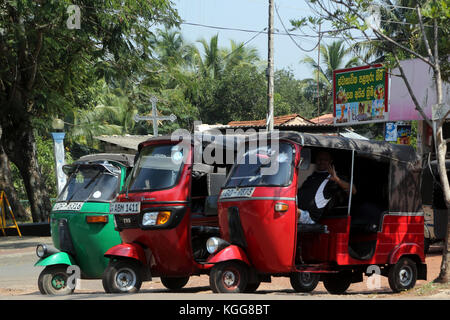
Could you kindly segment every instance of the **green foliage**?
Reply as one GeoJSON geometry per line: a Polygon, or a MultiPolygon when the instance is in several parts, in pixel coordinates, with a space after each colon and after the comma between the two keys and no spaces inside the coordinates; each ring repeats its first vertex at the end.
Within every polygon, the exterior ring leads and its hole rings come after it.
{"type": "MultiPolygon", "coordinates": [[[[36,136],[37,157],[42,175],[49,194],[50,198],[56,198],[57,196],[56,176],[55,169],[55,163],[53,142],[50,137],[45,138],[39,135],[36,136]]],[[[19,171],[15,165],[11,162],[11,170],[14,186],[20,199],[27,199],[27,195],[26,190],[20,175],[19,171]]],[[[68,148],[66,146],[65,159],[65,163],[68,164],[74,162],[68,148]]]]}

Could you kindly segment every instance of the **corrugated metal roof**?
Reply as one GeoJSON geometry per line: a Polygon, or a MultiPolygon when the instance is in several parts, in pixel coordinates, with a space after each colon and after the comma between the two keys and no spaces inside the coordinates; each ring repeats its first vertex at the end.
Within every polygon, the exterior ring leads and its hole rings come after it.
{"type": "Polygon", "coordinates": [[[98,136],[94,137],[94,138],[107,143],[119,146],[125,148],[135,150],[139,149],[138,148],[139,143],[149,139],[150,138],[154,136],[150,135],[122,135],[124,136],[114,135],[110,136],[102,135],[103,136],[98,136]]]}

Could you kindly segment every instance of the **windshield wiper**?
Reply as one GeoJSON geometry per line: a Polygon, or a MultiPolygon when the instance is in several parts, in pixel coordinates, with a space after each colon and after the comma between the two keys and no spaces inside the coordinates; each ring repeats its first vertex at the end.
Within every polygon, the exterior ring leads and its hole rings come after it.
{"type": "MultiPolygon", "coordinates": [[[[103,172],[99,171],[98,171],[96,175],[82,188],[83,189],[87,189],[100,175],[103,172]]],[[[77,194],[81,189],[80,187],[80,189],[77,189],[70,197],[67,201],[67,204],[72,200],[76,193],[77,194]]],[[[91,196],[87,197],[88,198],[91,196]]]]}

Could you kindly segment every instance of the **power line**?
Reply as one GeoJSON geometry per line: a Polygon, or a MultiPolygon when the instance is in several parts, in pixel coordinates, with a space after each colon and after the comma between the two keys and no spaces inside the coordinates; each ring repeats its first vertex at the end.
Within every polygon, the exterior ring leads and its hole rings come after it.
{"type": "Polygon", "coordinates": [[[245,42],[240,45],[235,49],[224,57],[224,61],[225,60],[230,56],[236,51],[248,44],[250,42],[254,39],[260,34],[266,30],[267,30],[267,27],[261,30],[261,31],[245,42]]]}
{"type": "Polygon", "coordinates": [[[282,20],[279,14],[278,8],[276,5],[275,8],[278,18],[280,21],[285,31],[290,38],[297,47],[301,50],[307,52],[311,52],[315,50],[318,46],[320,44],[321,38],[324,35],[320,33],[319,34],[319,39],[316,45],[311,49],[305,49],[300,46],[293,38],[291,34],[289,33],[282,20]]]}
{"type": "MultiPolygon", "coordinates": [[[[182,24],[201,27],[215,29],[230,31],[237,31],[251,33],[260,33],[261,31],[254,30],[250,29],[244,29],[229,27],[216,26],[196,23],[186,22],[182,22],[179,24],[182,24]]],[[[304,34],[303,35],[299,34],[295,34],[287,32],[284,32],[274,31],[273,34],[278,35],[293,36],[301,38],[317,38],[317,36],[304,34]]],[[[345,37],[335,36],[327,36],[323,35],[322,37],[325,38],[329,38],[334,39],[339,38],[343,39],[345,37]]],[[[367,38],[361,37],[354,37],[354,39],[365,39],[367,38]]]]}

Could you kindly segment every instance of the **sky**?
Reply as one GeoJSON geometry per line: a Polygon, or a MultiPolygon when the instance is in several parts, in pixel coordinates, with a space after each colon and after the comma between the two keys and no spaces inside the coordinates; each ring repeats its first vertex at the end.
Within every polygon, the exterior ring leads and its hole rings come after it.
{"type": "MultiPolygon", "coordinates": [[[[246,42],[252,39],[246,46],[253,46],[258,50],[260,58],[267,61],[268,49],[268,43],[267,32],[257,33],[268,26],[268,14],[269,0],[174,0],[175,5],[182,20],[188,24],[181,24],[181,31],[184,38],[189,42],[195,42],[203,37],[208,40],[213,36],[219,33],[219,46],[230,48],[230,39],[240,42],[246,42]],[[232,30],[224,30],[208,27],[188,25],[192,23],[215,27],[252,30],[257,32],[247,32],[232,30]]],[[[316,33],[308,27],[301,31],[308,36],[299,37],[295,35],[294,39],[298,45],[298,47],[288,35],[274,35],[274,70],[290,68],[297,79],[312,78],[312,70],[306,64],[301,64],[300,60],[308,55],[317,59],[317,49],[309,52],[303,50],[311,50],[316,46],[318,39],[316,33]]],[[[312,12],[304,0],[273,0],[284,25],[288,29],[292,28],[290,20],[310,16],[312,12]]],[[[285,30],[274,9],[274,30],[285,34],[285,30]]],[[[289,33],[301,35],[300,31],[292,31],[289,33]]]]}

